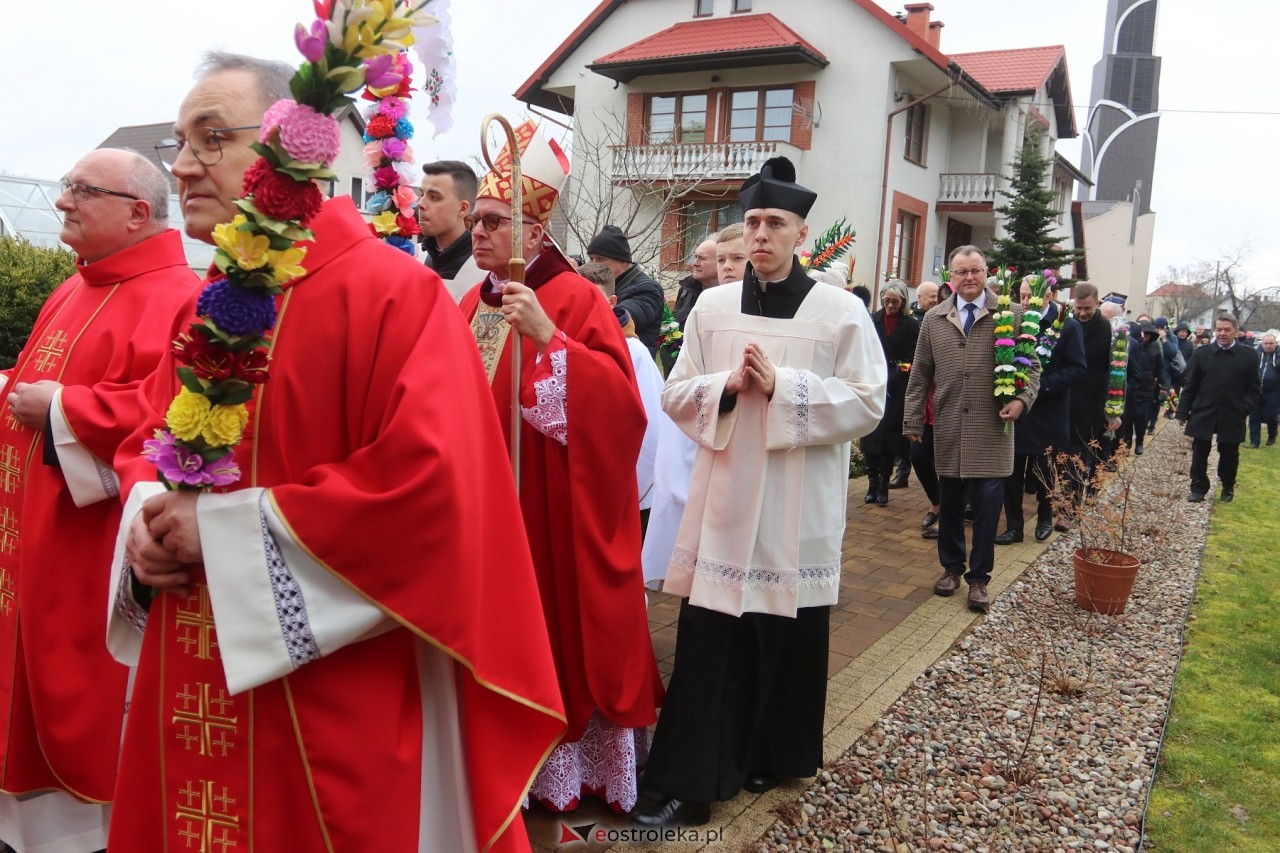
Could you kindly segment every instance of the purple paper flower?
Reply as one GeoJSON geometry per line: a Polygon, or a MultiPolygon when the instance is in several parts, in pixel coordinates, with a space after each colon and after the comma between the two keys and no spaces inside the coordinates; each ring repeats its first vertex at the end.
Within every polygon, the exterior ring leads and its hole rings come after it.
{"type": "Polygon", "coordinates": [[[1015,363],[1028,367],[1030,367],[1032,363],[1030,359],[1024,356],[1018,356],[1014,358],[1015,363]]]}
{"type": "Polygon", "coordinates": [[[234,450],[228,450],[226,454],[211,462],[205,462],[199,454],[182,445],[176,443],[174,436],[166,430],[157,430],[154,439],[143,441],[143,456],[155,465],[158,471],[169,483],[180,486],[206,487],[230,485],[239,479],[241,473],[234,459],[234,450]]]}
{"type": "Polygon", "coordinates": [[[224,332],[234,335],[249,335],[260,334],[272,328],[276,318],[276,309],[274,297],[265,291],[252,291],[234,284],[223,277],[208,284],[201,293],[197,305],[197,313],[208,317],[224,332]]]}
{"type": "Polygon", "coordinates": [[[390,137],[382,141],[381,148],[382,154],[389,159],[398,160],[402,158],[407,147],[404,141],[395,137],[390,137]]]}
{"type": "Polygon", "coordinates": [[[392,96],[383,99],[377,104],[376,112],[394,122],[404,117],[407,113],[407,107],[403,99],[392,96]]]}
{"type": "Polygon", "coordinates": [[[323,59],[327,40],[327,30],[324,21],[316,20],[312,24],[309,30],[298,24],[295,29],[295,43],[299,51],[309,62],[318,63],[323,59]]]}
{"type": "Polygon", "coordinates": [[[365,60],[365,76],[366,86],[372,89],[381,89],[398,86],[403,76],[399,71],[393,54],[381,54],[365,60]]]}

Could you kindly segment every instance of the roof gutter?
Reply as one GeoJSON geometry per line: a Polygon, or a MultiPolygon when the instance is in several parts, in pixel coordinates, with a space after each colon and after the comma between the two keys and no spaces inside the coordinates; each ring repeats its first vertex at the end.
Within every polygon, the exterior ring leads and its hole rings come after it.
{"type": "Polygon", "coordinates": [[[881,275],[882,254],[885,232],[885,216],[887,200],[894,117],[908,110],[950,90],[960,82],[959,75],[950,78],[948,83],[924,95],[919,97],[892,111],[887,115],[882,180],[882,188],[879,211],[879,224],[876,248],[876,258],[872,292],[872,306],[878,304],[881,275]]]}

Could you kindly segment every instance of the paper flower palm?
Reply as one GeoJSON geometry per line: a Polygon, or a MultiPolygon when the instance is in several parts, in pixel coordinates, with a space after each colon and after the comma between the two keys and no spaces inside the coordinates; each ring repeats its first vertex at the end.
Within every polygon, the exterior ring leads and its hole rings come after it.
{"type": "Polygon", "coordinates": [[[276,320],[275,299],[286,283],[305,274],[303,244],[314,237],[307,227],[324,202],[315,181],[335,178],[332,166],[340,147],[340,129],[333,114],[354,101],[347,95],[372,81],[382,82],[400,53],[413,43],[413,27],[430,22],[423,10],[429,0],[417,0],[411,5],[395,0],[313,0],[317,21],[295,29],[295,43],[306,60],[290,83],[293,100],[280,100],[266,111],[254,150],[260,157],[244,175],[243,196],[234,203],[240,213],[214,230],[216,276],[203,289],[197,305],[197,320],[173,343],[181,389],[166,412],[166,428],[144,443],[144,456],[156,465],[159,479],[170,489],[228,486],[242,476],[234,455],[249,419],[247,405],[257,385],[268,381],[268,335],[276,320]]]}

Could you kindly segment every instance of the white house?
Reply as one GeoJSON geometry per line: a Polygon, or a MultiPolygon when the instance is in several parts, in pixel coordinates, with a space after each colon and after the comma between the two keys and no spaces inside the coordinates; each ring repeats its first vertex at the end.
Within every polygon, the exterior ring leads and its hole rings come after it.
{"type": "MultiPolygon", "coordinates": [[[[871,287],[888,274],[913,284],[931,278],[952,247],[970,242],[984,246],[1001,233],[998,190],[1007,183],[1008,167],[1031,130],[1039,130],[1047,153],[1058,139],[1076,136],[1064,51],[1061,46],[949,56],[939,50],[942,22],[931,20],[931,3],[908,4],[898,17],[867,0],[604,0],[515,93],[532,107],[573,117],[573,164],[579,188],[604,187],[618,200],[649,208],[661,225],[644,238],[668,281],[684,273],[691,250],[706,234],[740,218],[736,188],[770,156],[784,155],[795,161],[799,181],[819,193],[809,219],[811,235],[844,217],[858,234],[851,260],[851,281],[871,287]]],[[[1068,210],[1078,172],[1061,160],[1053,178],[1059,188],[1065,249],[1077,244],[1068,210]]],[[[592,216],[578,204],[569,216],[592,216]]]]}

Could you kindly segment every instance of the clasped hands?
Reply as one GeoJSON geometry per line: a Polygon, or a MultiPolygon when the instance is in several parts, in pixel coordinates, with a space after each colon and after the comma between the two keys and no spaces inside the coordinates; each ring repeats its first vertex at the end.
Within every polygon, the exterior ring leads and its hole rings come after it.
{"type": "Polygon", "coordinates": [[[126,552],[135,576],[141,584],[155,588],[187,591],[191,581],[190,566],[203,560],[196,514],[197,491],[182,490],[166,492],[148,499],[131,522],[126,545],[126,552]]]}
{"type": "Polygon", "coordinates": [[[740,393],[753,386],[757,388],[770,400],[775,390],[776,371],[767,355],[754,341],[746,346],[742,363],[731,373],[724,390],[727,395],[740,393]]]}
{"type": "Polygon", "coordinates": [[[44,429],[54,394],[63,386],[54,380],[42,380],[34,383],[17,383],[7,398],[9,409],[20,423],[32,429],[44,429]]]}

